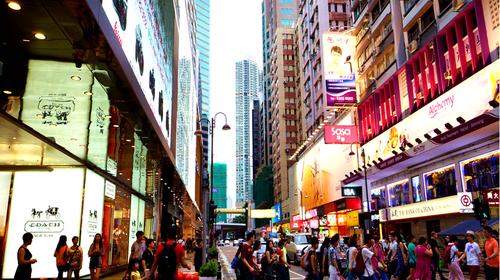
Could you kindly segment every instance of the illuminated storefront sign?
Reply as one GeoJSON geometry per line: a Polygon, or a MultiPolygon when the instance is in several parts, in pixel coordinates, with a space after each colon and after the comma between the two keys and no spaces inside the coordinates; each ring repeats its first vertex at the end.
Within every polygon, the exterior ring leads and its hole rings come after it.
{"type": "Polygon", "coordinates": [[[174,32],[175,22],[173,2],[152,1],[124,0],[115,1],[111,0],[102,0],[102,8],[109,22],[109,26],[105,30],[111,27],[114,33],[114,38],[125,55],[145,98],[149,104],[149,108],[155,116],[156,121],[169,144],[171,139],[172,101],[174,32]]]}
{"type": "Polygon", "coordinates": [[[310,210],[306,211],[305,217],[306,219],[310,219],[317,216],[317,210],[315,209],[310,210]]]}
{"type": "Polygon", "coordinates": [[[352,196],[357,197],[361,197],[362,193],[362,191],[361,186],[342,186],[342,196],[345,197],[352,196]]]}
{"type": "Polygon", "coordinates": [[[338,213],[337,216],[337,225],[340,226],[346,226],[347,224],[347,215],[342,213],[338,213]]]}
{"type": "Polygon", "coordinates": [[[319,223],[318,219],[311,219],[309,222],[310,228],[315,229],[319,228],[319,223]]]}
{"type": "Polygon", "coordinates": [[[356,209],[356,211],[353,211],[347,212],[347,226],[359,226],[359,213],[356,209]]]}
{"type": "MultiPolygon", "coordinates": [[[[449,123],[455,126],[457,123],[456,118],[461,117],[466,120],[470,120],[490,110],[491,106],[487,103],[495,97],[497,88],[497,81],[500,80],[500,61],[497,60],[465,81],[458,85],[398,123],[363,146],[367,157],[367,162],[371,162],[380,158],[384,160],[394,156],[392,151],[397,150],[401,147],[407,149],[399,161],[423,152],[421,147],[408,148],[407,143],[412,142],[417,138],[424,139],[424,134],[428,133],[434,136],[436,134],[432,131],[437,128],[443,132],[448,131],[444,124],[449,123]],[[469,94],[472,87],[474,90],[474,95],[469,94]]],[[[440,143],[452,140],[472,131],[466,131],[453,135],[446,135],[446,139],[442,137],[436,141],[440,143]]],[[[381,165],[376,166],[380,168],[385,168],[381,165]]]]}
{"type": "Polygon", "coordinates": [[[328,226],[332,227],[337,226],[337,217],[336,213],[331,213],[327,214],[327,222],[328,226]]]}
{"type": "Polygon", "coordinates": [[[379,217],[381,222],[389,221],[414,218],[459,213],[461,208],[466,208],[472,210],[472,203],[467,206],[463,206],[461,200],[462,196],[456,195],[443,198],[435,199],[407,205],[389,208],[389,210],[385,209],[379,210],[379,217]]]}
{"type": "Polygon", "coordinates": [[[292,225],[291,223],[292,228],[297,229],[301,228],[303,223],[301,218],[300,215],[294,215],[296,216],[292,216],[292,225]]]}
{"type": "Polygon", "coordinates": [[[61,235],[68,236],[68,245],[72,236],[79,234],[80,227],[84,174],[84,168],[65,168],[63,169],[55,169],[51,172],[16,172],[13,182],[12,197],[10,207],[10,214],[13,218],[9,219],[8,228],[8,236],[5,249],[3,272],[2,277],[7,278],[13,278],[17,267],[17,254],[22,235],[26,232],[31,232],[34,236],[33,242],[29,249],[38,262],[32,266],[32,278],[55,278],[57,273],[53,251],[61,235]]]}
{"type": "Polygon", "coordinates": [[[277,204],[272,206],[271,208],[275,210],[276,214],[274,218],[272,218],[272,222],[275,223],[280,222],[281,220],[282,212],[282,208],[281,203],[279,203],[277,204]]]}
{"type": "Polygon", "coordinates": [[[324,67],[325,86],[326,92],[325,97],[327,106],[340,106],[348,104],[355,104],[357,100],[355,82],[355,74],[353,67],[357,63],[354,63],[355,37],[353,36],[330,32],[324,33],[322,42],[323,46],[323,57],[325,62],[324,67]]]}
{"type": "Polygon", "coordinates": [[[349,144],[358,142],[357,130],[356,126],[350,125],[324,125],[324,138],[325,144],[349,144]]]}

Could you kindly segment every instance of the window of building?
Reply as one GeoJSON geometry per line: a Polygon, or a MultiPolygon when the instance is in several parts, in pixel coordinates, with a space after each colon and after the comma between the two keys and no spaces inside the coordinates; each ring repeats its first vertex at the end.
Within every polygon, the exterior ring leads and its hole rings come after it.
{"type": "Polygon", "coordinates": [[[423,174],[426,191],[426,196],[427,200],[445,197],[457,194],[457,187],[455,173],[455,165],[450,165],[445,167],[434,170],[423,174]]]}
{"type": "Polygon", "coordinates": [[[413,199],[414,203],[422,201],[423,197],[422,189],[421,188],[420,178],[419,176],[415,176],[411,178],[412,189],[413,199]]]}
{"type": "Polygon", "coordinates": [[[387,206],[387,190],[385,187],[382,187],[371,190],[371,209],[372,211],[386,208],[387,206]]]}
{"type": "Polygon", "coordinates": [[[411,203],[410,188],[409,183],[407,179],[391,184],[390,184],[386,187],[389,189],[390,197],[390,206],[393,207],[399,206],[406,205],[411,203]]]}
{"type": "Polygon", "coordinates": [[[485,190],[499,187],[499,154],[498,150],[493,152],[489,153],[475,157],[471,159],[460,162],[463,184],[464,188],[469,192],[485,190]]]}

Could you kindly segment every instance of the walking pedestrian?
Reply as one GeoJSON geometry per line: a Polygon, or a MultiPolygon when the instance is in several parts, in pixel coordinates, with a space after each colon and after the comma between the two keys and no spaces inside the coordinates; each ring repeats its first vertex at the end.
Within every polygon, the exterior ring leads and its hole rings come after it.
{"type": "Polygon", "coordinates": [[[486,239],[484,248],[486,255],[484,267],[485,275],[486,280],[499,279],[499,249],[498,242],[493,236],[493,229],[488,226],[484,226],[484,232],[486,239]]]}
{"type": "Polygon", "coordinates": [[[311,247],[307,254],[304,257],[306,258],[305,263],[305,269],[307,273],[306,279],[310,280],[319,280],[320,278],[316,251],[317,251],[319,245],[319,241],[317,237],[312,237],[310,243],[311,247]]]}
{"type": "Polygon", "coordinates": [[[33,236],[31,233],[27,232],[27,233],[23,234],[22,239],[23,239],[23,243],[18,250],[17,254],[18,266],[14,275],[14,279],[19,280],[27,280],[31,279],[32,267],[30,266],[38,261],[36,259],[32,258],[32,254],[27,247],[32,244],[33,236]]]}
{"type": "Polygon", "coordinates": [[[75,277],[75,280],[80,280],[79,273],[82,267],[83,261],[83,249],[78,245],[79,237],[75,235],[72,239],[72,246],[68,248],[68,264],[69,262],[68,280],[69,280],[73,279],[72,278],[73,273],[75,277]]]}
{"type": "Polygon", "coordinates": [[[470,280],[476,280],[479,272],[480,264],[480,258],[481,250],[478,244],[473,240],[475,239],[474,232],[470,230],[466,232],[466,238],[468,242],[466,243],[465,248],[464,254],[462,258],[466,258],[467,262],[467,266],[470,276],[470,280]]]}
{"type": "Polygon", "coordinates": [[[330,246],[330,240],[332,240],[328,237],[326,237],[323,242],[320,248],[318,255],[319,264],[320,268],[320,278],[322,279],[323,276],[328,276],[329,272],[328,254],[330,246]]]}
{"type": "Polygon", "coordinates": [[[410,234],[407,239],[408,246],[408,262],[409,274],[407,278],[405,279],[409,280],[413,280],[414,278],[414,273],[416,265],[416,257],[415,253],[416,245],[416,240],[415,236],[410,234]]]}
{"type": "Polygon", "coordinates": [[[453,235],[449,237],[451,247],[450,250],[449,256],[450,258],[448,267],[449,269],[449,280],[464,280],[464,276],[462,271],[460,267],[460,258],[462,254],[458,249],[458,240],[456,236],[453,235]]]}
{"type": "Polygon", "coordinates": [[[132,280],[140,280],[142,279],[141,276],[139,269],[140,267],[139,262],[137,259],[133,259],[130,263],[130,267],[128,273],[128,275],[130,275],[129,279],[132,280]]]}
{"type": "Polygon", "coordinates": [[[246,233],[246,240],[243,244],[241,250],[240,257],[242,264],[240,268],[241,280],[255,280],[257,275],[259,275],[259,271],[258,267],[254,261],[253,256],[253,243],[254,245],[256,235],[254,231],[246,233]]]}
{"type": "Polygon", "coordinates": [[[432,275],[431,279],[434,280],[436,279],[436,274],[439,274],[441,280],[445,280],[446,279],[443,274],[440,264],[441,255],[438,240],[438,236],[437,232],[433,231],[431,233],[431,237],[428,242],[430,245],[433,253],[431,261],[432,261],[432,275]]]}
{"type": "Polygon", "coordinates": [[[375,254],[372,260],[373,269],[375,273],[375,277],[379,280],[389,280],[387,273],[387,266],[385,263],[385,256],[382,244],[380,244],[380,238],[377,234],[374,237],[373,251],[375,254]]]}
{"type": "Polygon", "coordinates": [[[146,249],[143,253],[142,257],[141,258],[140,269],[139,269],[143,274],[145,277],[149,278],[151,274],[151,270],[154,262],[154,255],[155,243],[153,239],[146,239],[146,249]]]}
{"type": "Polygon", "coordinates": [[[56,264],[58,272],[57,280],[62,280],[63,278],[63,274],[68,271],[67,262],[68,255],[67,252],[68,247],[67,244],[67,238],[65,235],[61,235],[57,244],[56,248],[54,252],[54,256],[56,259],[56,264]]]}
{"type": "Polygon", "coordinates": [[[398,261],[397,258],[397,251],[398,245],[397,236],[396,232],[392,231],[391,231],[389,235],[389,239],[390,241],[388,249],[388,253],[389,271],[389,278],[391,278],[391,276],[397,276],[396,272],[397,272],[398,261]]]}
{"type": "Polygon", "coordinates": [[[277,280],[288,280],[290,279],[289,270],[289,266],[287,262],[287,258],[286,247],[287,240],[286,239],[282,239],[278,242],[278,246],[277,253],[278,257],[277,276],[277,280]]]}
{"type": "Polygon", "coordinates": [[[348,266],[348,270],[347,279],[350,280],[357,278],[356,274],[354,271],[356,264],[355,260],[358,252],[357,245],[357,239],[356,239],[352,237],[349,240],[349,248],[347,254],[348,266]]]}
{"type": "Polygon", "coordinates": [[[416,260],[416,265],[414,273],[414,280],[430,280],[432,275],[431,266],[431,258],[433,254],[431,246],[427,243],[427,239],[424,237],[420,237],[418,241],[418,245],[417,245],[415,250],[416,260]]]}
{"type": "MultiPolygon", "coordinates": [[[[328,249],[326,257],[327,257],[329,280],[337,280],[341,279],[340,267],[337,261],[338,257],[338,253],[337,249],[339,241],[339,234],[335,234],[330,241],[330,246],[328,249]]],[[[322,275],[320,279],[322,279],[323,275],[322,275]]]]}
{"type": "Polygon", "coordinates": [[[396,242],[396,253],[395,258],[396,268],[394,272],[394,276],[396,280],[397,279],[401,280],[406,278],[405,275],[406,268],[405,263],[407,263],[407,259],[406,248],[399,235],[395,234],[394,233],[393,238],[396,242]]]}
{"type": "Polygon", "coordinates": [[[136,241],[132,244],[131,249],[130,257],[129,258],[129,262],[133,262],[131,261],[136,260],[140,263],[143,254],[146,249],[145,238],[144,232],[142,231],[137,231],[136,236],[136,241]]]}
{"type": "Polygon", "coordinates": [[[176,242],[177,228],[174,226],[170,226],[172,227],[167,228],[167,240],[164,242],[158,245],[155,255],[155,260],[151,272],[151,277],[158,280],[168,280],[177,279],[177,272],[179,265],[191,271],[191,266],[186,262],[185,257],[185,251],[182,245],[176,242]],[[154,274],[157,272],[157,275],[154,274]]]}
{"type": "Polygon", "coordinates": [[[268,240],[266,246],[266,250],[261,261],[261,267],[263,274],[264,272],[264,279],[266,279],[265,277],[269,277],[275,274],[272,272],[274,271],[273,267],[276,263],[278,260],[277,256],[274,249],[274,244],[272,240],[268,240]]]}
{"type": "Polygon", "coordinates": [[[365,244],[361,249],[361,258],[357,257],[356,258],[356,268],[359,264],[358,260],[361,260],[364,264],[364,268],[362,273],[358,267],[358,272],[361,273],[362,280],[375,280],[375,273],[374,271],[372,259],[375,255],[373,251],[373,246],[374,242],[373,237],[369,234],[367,234],[365,238],[365,244]]]}
{"type": "Polygon", "coordinates": [[[94,239],[89,249],[88,254],[90,258],[89,265],[89,267],[91,275],[91,280],[98,280],[100,276],[100,272],[102,267],[102,256],[104,255],[104,251],[103,242],[101,234],[97,233],[94,237],[94,239]]]}
{"type": "Polygon", "coordinates": [[[193,243],[194,257],[194,261],[195,271],[198,272],[202,264],[202,257],[203,247],[203,243],[202,239],[198,239],[194,242],[193,243]]]}

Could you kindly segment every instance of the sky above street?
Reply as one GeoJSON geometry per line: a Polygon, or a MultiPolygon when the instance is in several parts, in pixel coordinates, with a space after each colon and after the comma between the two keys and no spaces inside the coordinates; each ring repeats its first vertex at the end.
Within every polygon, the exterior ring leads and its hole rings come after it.
{"type": "Polygon", "coordinates": [[[211,48],[210,66],[211,78],[211,115],[222,111],[228,116],[228,122],[232,129],[228,131],[221,131],[224,120],[223,116],[218,116],[216,122],[217,126],[214,136],[214,162],[228,163],[228,196],[232,205],[228,205],[228,207],[234,206],[235,198],[235,83],[235,62],[244,59],[251,59],[257,62],[262,69],[261,22],[261,0],[211,0],[211,38],[210,42],[211,48]]]}

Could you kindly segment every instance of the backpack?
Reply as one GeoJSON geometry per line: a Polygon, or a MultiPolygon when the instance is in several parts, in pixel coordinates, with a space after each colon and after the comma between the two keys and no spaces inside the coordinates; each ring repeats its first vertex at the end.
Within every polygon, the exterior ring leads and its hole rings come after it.
{"type": "Polygon", "coordinates": [[[443,258],[442,256],[444,263],[448,264],[451,263],[451,249],[453,245],[449,244],[450,245],[447,245],[444,251],[443,258]]]}
{"type": "Polygon", "coordinates": [[[363,275],[366,268],[366,262],[363,257],[362,252],[363,248],[362,248],[358,250],[358,251],[355,258],[355,265],[354,269],[353,269],[356,274],[361,276],[363,275]]]}
{"type": "Polygon", "coordinates": [[[176,274],[177,268],[177,264],[175,248],[177,244],[178,243],[173,243],[172,245],[168,245],[165,243],[162,245],[164,246],[161,252],[158,257],[158,271],[162,277],[162,278],[167,279],[173,279],[176,274]]]}

